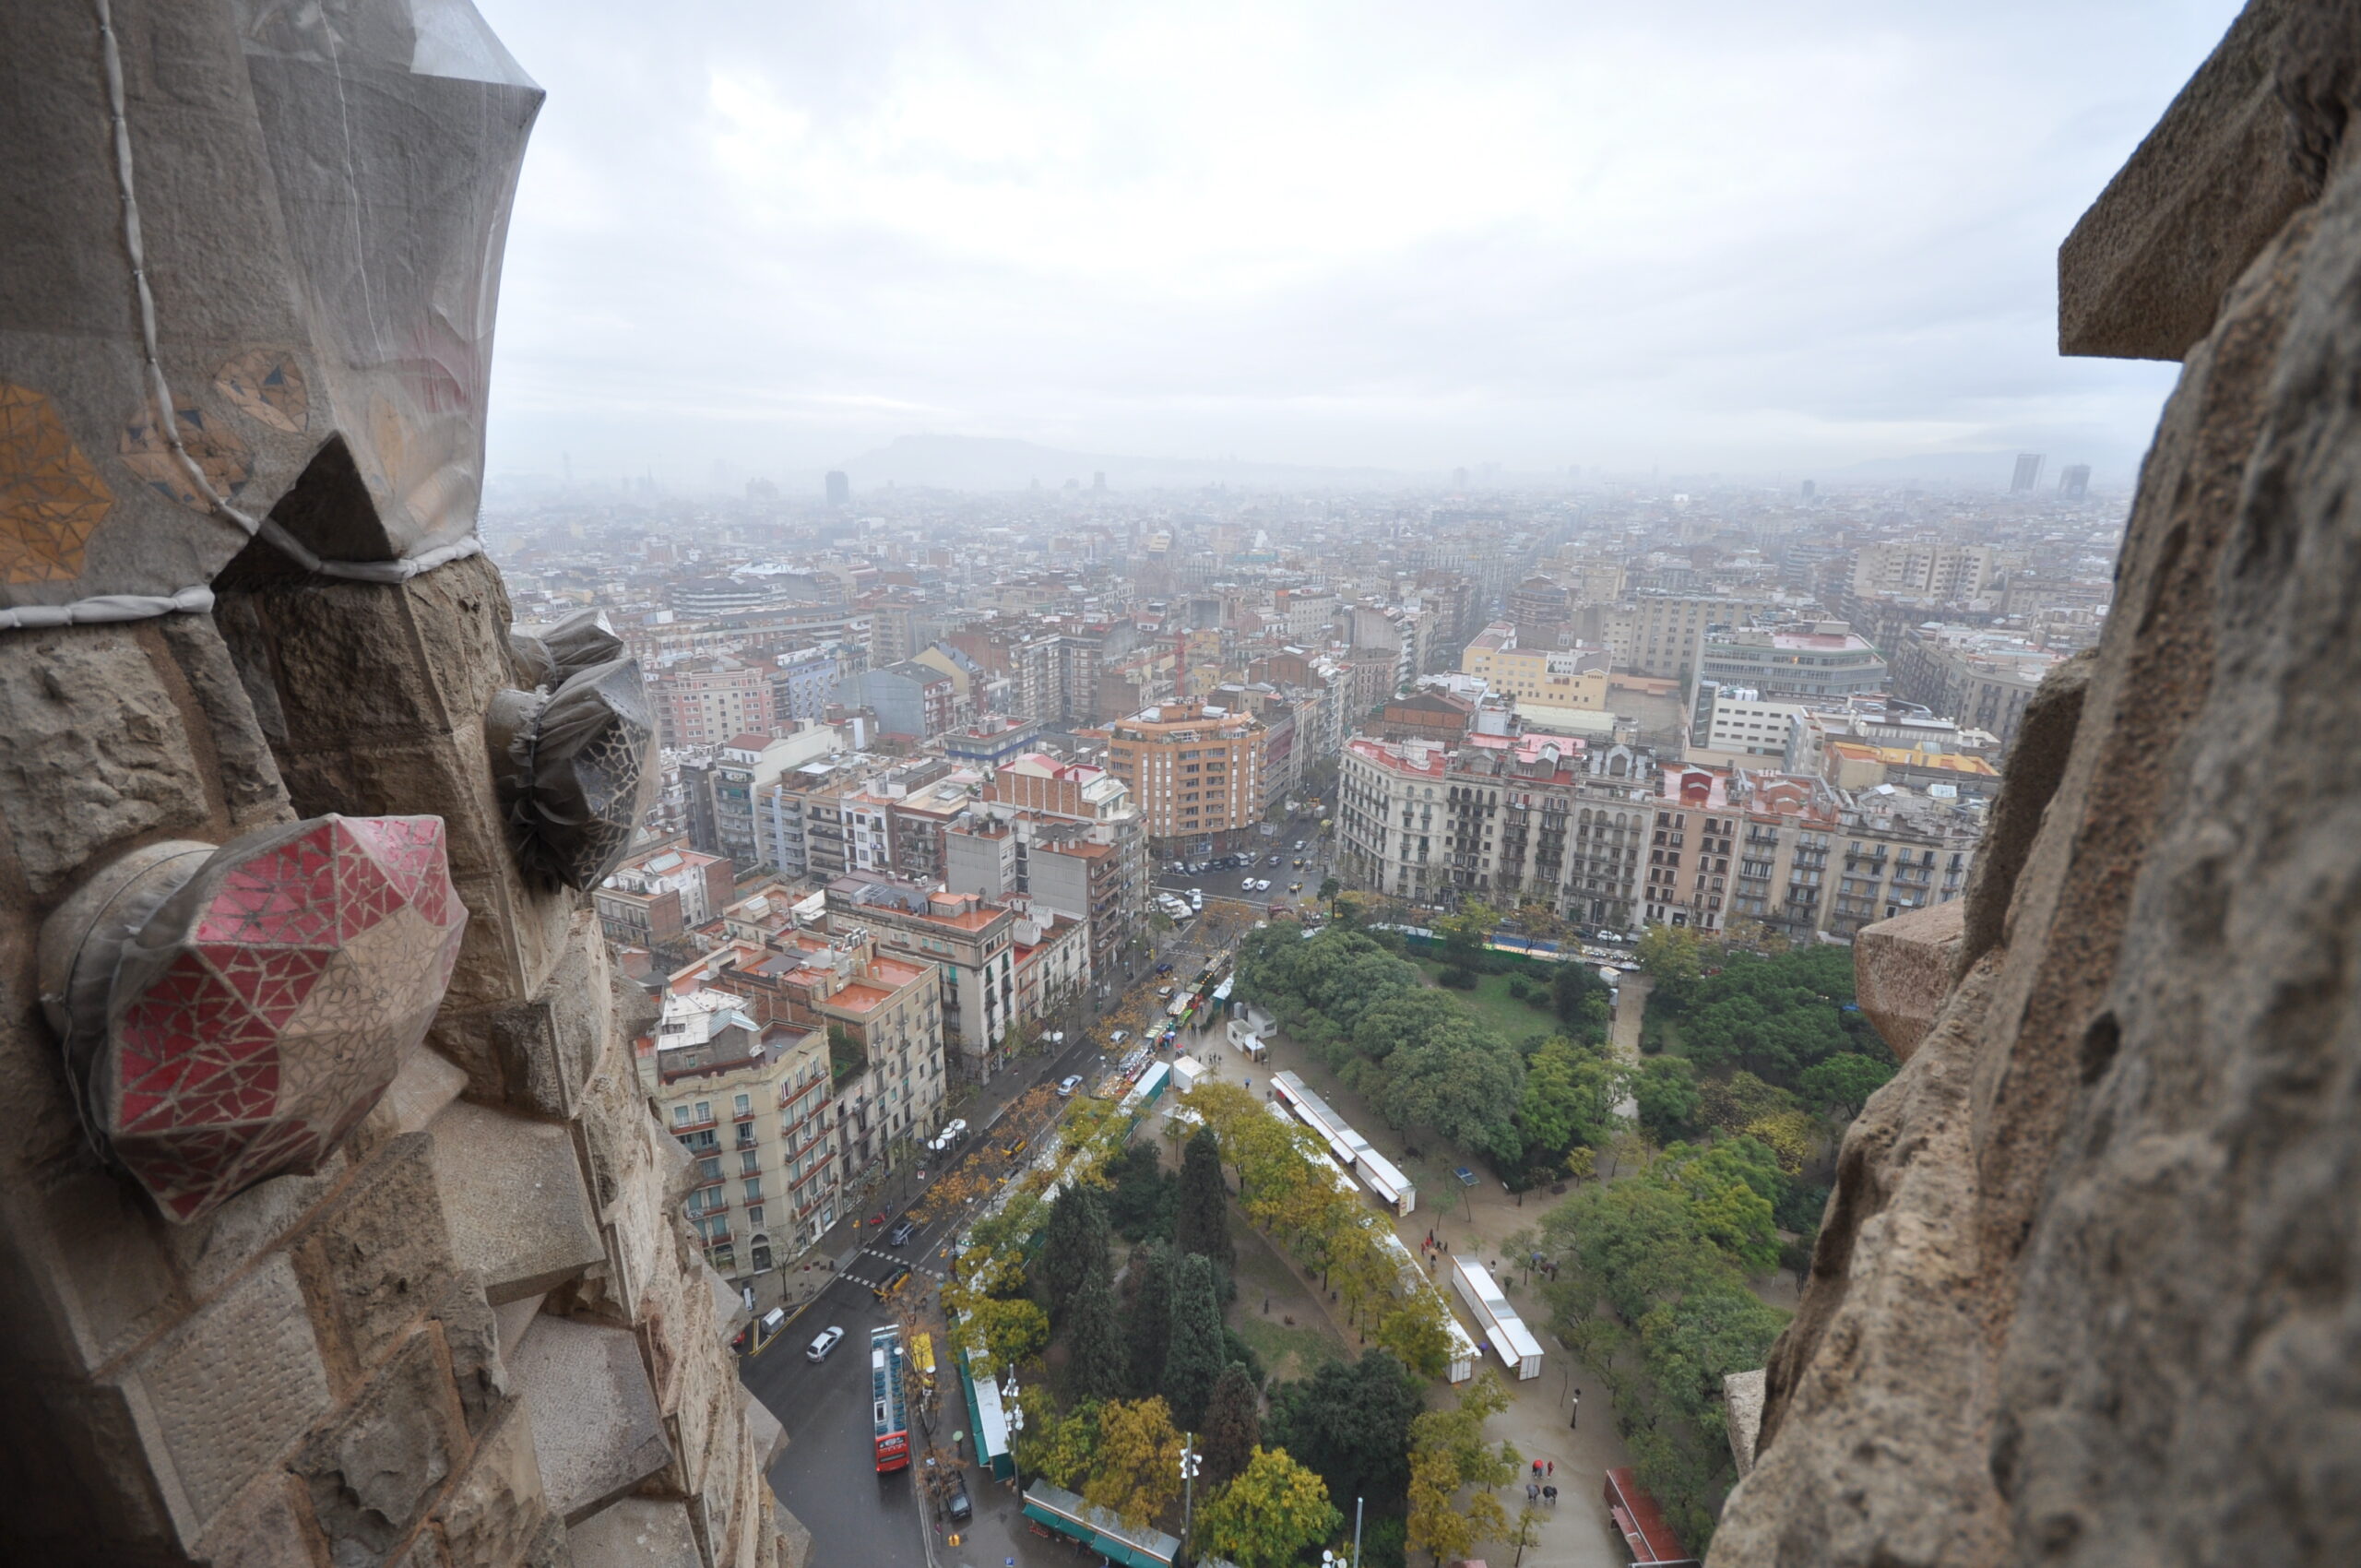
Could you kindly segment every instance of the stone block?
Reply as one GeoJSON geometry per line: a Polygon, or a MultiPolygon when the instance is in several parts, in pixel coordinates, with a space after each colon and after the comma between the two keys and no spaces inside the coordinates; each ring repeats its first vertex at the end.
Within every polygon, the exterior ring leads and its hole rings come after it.
{"type": "Polygon", "coordinates": [[[529,1123],[461,1101],[451,1105],[433,1123],[433,1163],[453,1253],[459,1265],[481,1277],[487,1299],[496,1305],[545,1291],[605,1258],[569,1132],[564,1126],[529,1123]]]}
{"type": "Polygon", "coordinates": [[[184,715],[133,627],[115,625],[0,634],[0,831],[7,835],[30,893],[39,901],[64,891],[88,863],[136,837],[208,836],[213,810],[184,715]]]}
{"type": "MultiPolygon", "coordinates": [[[[433,1313],[440,1324],[452,1364],[454,1379],[469,1431],[479,1433],[505,1401],[510,1391],[503,1351],[503,1317],[512,1307],[494,1309],[485,1300],[480,1281],[469,1276],[449,1281],[433,1313]]],[[[538,1297],[528,1299],[528,1304],[538,1305],[538,1297]]]]}
{"type": "Polygon", "coordinates": [[[1966,903],[1954,899],[1862,928],[1855,939],[1856,990],[1859,1006],[1900,1060],[1906,1062],[1925,1035],[1950,990],[1965,926],[1966,903]]]}
{"type": "Polygon", "coordinates": [[[211,1295],[255,1257],[273,1247],[302,1224],[313,1207],[345,1176],[348,1157],[340,1150],[314,1176],[289,1175],[269,1179],[236,1195],[193,1225],[164,1227],[163,1241],[190,1294],[200,1299],[211,1295]]]}
{"type": "Polygon", "coordinates": [[[757,1466],[766,1471],[770,1464],[788,1445],[782,1423],[750,1392],[742,1391],[740,1405],[745,1421],[749,1442],[757,1466]]]}
{"type": "Polygon", "coordinates": [[[282,1254],[269,1257],[193,1318],[141,1354],[122,1379],[126,1397],[149,1435],[157,1478],[184,1539],[195,1540],[210,1519],[260,1472],[277,1464],[332,1404],[330,1384],[294,1267],[282,1254]]]}
{"type": "Polygon", "coordinates": [[[518,1348],[510,1367],[515,1387],[530,1412],[540,1469],[552,1506],[571,1527],[665,1468],[671,1459],[660,1414],[634,1335],[628,1331],[561,1318],[543,1317],[518,1348]]]}
{"type": "Polygon", "coordinates": [[[463,1423],[434,1333],[420,1331],[408,1340],[337,1421],[307,1443],[293,1467],[304,1481],[334,1568],[375,1568],[400,1552],[467,1451],[463,1423]]]}
{"type": "Polygon", "coordinates": [[[2253,0],[2069,235],[2058,255],[2059,350],[2064,354],[2178,361],[2209,334],[2229,288],[2310,194],[2290,162],[2287,115],[2273,87],[2282,38],[2299,6],[2293,0],[2253,0]]]}
{"type": "Polygon", "coordinates": [[[463,1564],[507,1564],[522,1562],[551,1515],[536,1455],[531,1420],[521,1404],[512,1402],[479,1443],[473,1460],[445,1497],[438,1515],[453,1559],[463,1564]]]}
{"type": "Polygon", "coordinates": [[[512,1357],[537,1319],[546,1295],[537,1294],[503,1304],[494,1309],[501,1352],[504,1357],[512,1357]]]}
{"type": "Polygon", "coordinates": [[[379,1360],[404,1330],[444,1301],[457,1273],[438,1197],[431,1134],[413,1133],[401,1135],[362,1170],[311,1227],[295,1253],[297,1265],[318,1308],[319,1320],[332,1330],[332,1361],[347,1376],[357,1375],[379,1360]]]}
{"type": "Polygon", "coordinates": [[[568,1533],[575,1568],[705,1568],[686,1504],[678,1501],[629,1498],[571,1527],[568,1533]]]}
{"type": "Polygon", "coordinates": [[[423,1043],[412,1049],[394,1081],[364,1123],[364,1132],[380,1140],[425,1129],[467,1087],[468,1076],[461,1068],[423,1043]]]}
{"type": "Polygon", "coordinates": [[[1741,1479],[1753,1468],[1763,1410],[1766,1372],[1762,1369],[1726,1374],[1724,1380],[1725,1416],[1735,1467],[1741,1479]]]}
{"type": "Polygon", "coordinates": [[[211,615],[174,614],[159,618],[156,626],[208,722],[219,788],[233,830],[241,832],[273,822],[293,819],[286,790],[266,735],[235,664],[211,615]]]}
{"type": "Polygon", "coordinates": [[[429,1036],[438,1048],[464,1068],[470,1098],[552,1119],[571,1119],[579,1112],[582,1090],[611,1027],[607,1013],[608,981],[603,943],[583,912],[559,951],[555,968],[540,994],[528,1003],[444,1010],[429,1036]]]}
{"type": "Polygon", "coordinates": [[[218,1517],[196,1553],[212,1568],[328,1568],[324,1544],[312,1522],[308,1497],[300,1480],[282,1471],[275,1471],[257,1480],[218,1517]]]}

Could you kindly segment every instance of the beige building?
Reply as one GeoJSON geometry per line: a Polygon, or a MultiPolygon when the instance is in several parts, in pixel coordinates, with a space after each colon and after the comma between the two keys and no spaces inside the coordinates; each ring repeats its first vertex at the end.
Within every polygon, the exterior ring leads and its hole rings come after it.
{"type": "Polygon", "coordinates": [[[1000,1064],[998,1051],[1016,1014],[1013,945],[1016,916],[1011,909],[987,903],[979,895],[931,889],[905,878],[880,873],[851,873],[830,882],[825,892],[825,917],[830,932],[866,932],[888,953],[936,971],[944,1046],[972,1076],[986,1077],[1000,1064]]]}
{"type": "Polygon", "coordinates": [[[1108,743],[1107,771],[1127,787],[1143,817],[1151,840],[1157,842],[1216,837],[1250,827],[1261,818],[1264,729],[1258,719],[1203,703],[1173,703],[1145,709],[1100,731],[1108,743]]]}
{"type": "Polygon", "coordinates": [[[1768,601],[1726,597],[1643,593],[1638,596],[1631,608],[1629,668],[1640,674],[1669,678],[1688,683],[1698,671],[1699,645],[1707,627],[1738,625],[1769,606],[1768,601]]]}
{"type": "Polygon", "coordinates": [[[1497,623],[1464,649],[1460,672],[1483,680],[1490,690],[1516,702],[1554,708],[1603,710],[1607,706],[1610,659],[1604,652],[1552,648],[1524,648],[1517,647],[1515,627],[1497,623]]]}
{"type": "Polygon", "coordinates": [[[1866,544],[1856,552],[1850,583],[1855,594],[1934,599],[1945,602],[1959,602],[1981,597],[1998,577],[1997,552],[1992,546],[1945,544],[1930,539],[1866,544]]]}
{"type": "Polygon", "coordinates": [[[786,1023],[761,1024],[747,998],[716,989],[699,988],[666,997],[656,1035],[640,1039],[636,1054],[641,1082],[660,1124],[683,1146],[692,1160],[686,1218],[715,1269],[727,1277],[742,1277],[767,1272],[798,1255],[835,1222],[837,1185],[830,1137],[834,1099],[827,1042],[823,1031],[786,1023]]]}

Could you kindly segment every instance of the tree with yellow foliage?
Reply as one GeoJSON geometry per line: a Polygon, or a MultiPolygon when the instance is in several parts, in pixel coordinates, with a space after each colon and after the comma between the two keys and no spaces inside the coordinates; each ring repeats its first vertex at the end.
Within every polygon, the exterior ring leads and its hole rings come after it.
{"type": "Polygon", "coordinates": [[[1094,1465],[1082,1491],[1085,1501],[1115,1513],[1130,1529],[1147,1526],[1177,1499],[1181,1486],[1180,1468],[1180,1434],[1174,1427],[1169,1407],[1161,1396],[1129,1402],[1109,1401],[1099,1408],[1094,1465]]]}

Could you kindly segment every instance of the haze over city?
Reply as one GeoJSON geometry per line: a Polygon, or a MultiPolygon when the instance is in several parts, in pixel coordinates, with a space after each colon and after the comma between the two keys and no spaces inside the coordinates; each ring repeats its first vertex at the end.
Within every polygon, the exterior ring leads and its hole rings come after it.
{"type": "Polygon", "coordinates": [[[1788,477],[1848,469],[2004,481],[2010,450],[2091,463],[2101,486],[2127,486],[2174,368],[2056,355],[2054,250],[2235,12],[2225,0],[2168,5],[1581,8],[1536,6],[1120,8],[914,4],[870,11],[729,3],[670,8],[491,0],[485,15],[549,94],[517,196],[493,384],[491,469],[495,476],[655,477],[681,490],[763,475],[796,488],[898,436],[1013,437],[1084,454],[1386,469],[1424,483],[1464,463],[1516,474],[1672,470],[1788,477]]]}

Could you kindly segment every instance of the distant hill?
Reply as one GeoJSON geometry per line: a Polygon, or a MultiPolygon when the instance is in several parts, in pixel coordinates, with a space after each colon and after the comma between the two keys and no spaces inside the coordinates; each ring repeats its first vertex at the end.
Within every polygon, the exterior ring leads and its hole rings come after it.
{"type": "Polygon", "coordinates": [[[942,434],[913,434],[838,463],[856,491],[893,484],[974,491],[1025,490],[1038,481],[1044,490],[1058,490],[1070,480],[1088,491],[1097,473],[1104,472],[1110,490],[1200,487],[1218,483],[1245,487],[1400,488],[1438,482],[1441,476],[1419,476],[1391,470],[1082,453],[1054,448],[1022,440],[942,434]]]}

